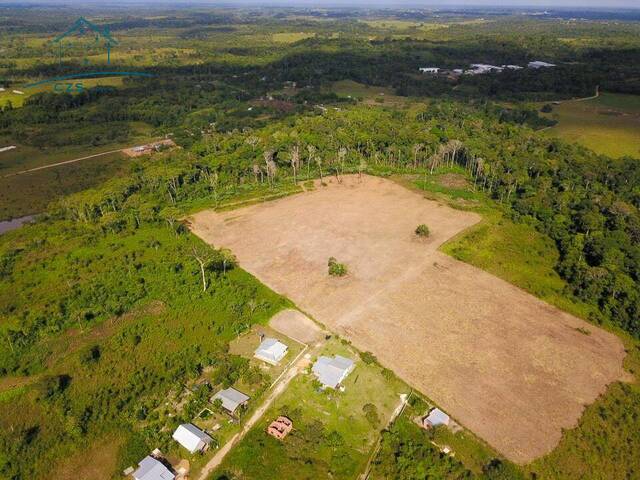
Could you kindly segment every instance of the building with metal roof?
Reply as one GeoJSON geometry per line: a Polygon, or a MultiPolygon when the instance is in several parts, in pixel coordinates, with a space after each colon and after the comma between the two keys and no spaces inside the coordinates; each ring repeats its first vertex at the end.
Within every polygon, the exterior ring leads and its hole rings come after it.
{"type": "Polygon", "coordinates": [[[188,423],[178,426],[178,427],[173,434],[173,439],[185,448],[191,453],[206,451],[212,439],[209,435],[192,424],[188,423]]]}
{"type": "Polygon", "coordinates": [[[423,422],[423,426],[426,428],[432,428],[441,425],[449,425],[450,421],[450,417],[446,413],[441,410],[437,408],[433,408],[428,415],[424,417],[423,422]]]}
{"type": "Polygon", "coordinates": [[[312,368],[312,371],[324,387],[337,388],[347,376],[354,369],[355,365],[353,361],[340,355],[336,355],[332,358],[324,356],[320,356],[312,368]]]}
{"type": "Polygon", "coordinates": [[[246,405],[250,397],[241,392],[232,388],[227,388],[216,393],[211,399],[212,403],[217,400],[221,400],[223,408],[232,414],[240,407],[246,405]]]}
{"type": "Polygon", "coordinates": [[[268,363],[276,366],[288,352],[288,346],[274,338],[265,338],[257,349],[254,354],[255,357],[268,363]]]}
{"type": "Polygon", "coordinates": [[[175,476],[164,464],[157,459],[151,456],[146,456],[139,464],[139,468],[132,473],[134,480],[174,480],[175,476]]]}

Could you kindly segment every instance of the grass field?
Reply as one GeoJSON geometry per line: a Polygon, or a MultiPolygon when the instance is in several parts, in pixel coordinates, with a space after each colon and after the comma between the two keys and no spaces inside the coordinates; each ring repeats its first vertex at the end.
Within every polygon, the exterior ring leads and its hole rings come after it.
{"type": "Polygon", "coordinates": [[[613,157],[628,156],[640,158],[640,96],[604,93],[598,98],[585,101],[568,101],[553,107],[553,112],[547,115],[558,121],[557,125],[545,131],[546,135],[558,136],[566,140],[581,144],[599,153],[613,157]]]}
{"type": "Polygon", "coordinates": [[[367,104],[388,105],[399,105],[408,103],[406,97],[396,96],[392,88],[386,87],[369,86],[350,80],[343,80],[332,83],[330,90],[340,96],[347,97],[360,100],[367,104]]]}
{"type": "MultiPolygon", "coordinates": [[[[0,220],[19,217],[42,212],[50,202],[62,196],[96,186],[105,181],[129,170],[132,160],[119,152],[111,153],[82,161],[18,175],[11,175],[17,172],[74,159],[144,143],[154,138],[150,126],[140,122],[133,122],[126,127],[131,130],[126,141],[95,146],[89,145],[71,145],[43,148],[19,144],[6,137],[0,137],[0,145],[16,145],[18,148],[0,154],[0,220]]],[[[56,135],[63,136],[68,132],[62,128],[56,135]]],[[[74,133],[82,131],[78,128],[74,133]]]]}
{"type": "Polygon", "coordinates": [[[400,400],[399,395],[409,393],[409,388],[391,375],[386,375],[378,365],[363,363],[354,349],[336,339],[331,339],[319,354],[328,355],[340,354],[356,361],[356,367],[344,382],[345,392],[331,390],[319,391],[312,375],[307,373],[296,377],[283,394],[266,413],[263,418],[232,451],[218,470],[211,478],[218,479],[226,471],[231,472],[239,478],[262,480],[291,478],[312,480],[322,478],[353,479],[363,470],[377,438],[379,430],[384,427],[400,400]],[[265,434],[266,426],[279,415],[285,415],[292,419],[294,426],[293,432],[281,442],[265,434]]]}
{"type": "MultiPolygon", "coordinates": [[[[96,146],[89,144],[42,147],[42,148],[30,145],[24,145],[7,136],[0,136],[0,146],[17,145],[16,149],[0,153],[0,177],[20,171],[91,155],[145,143],[154,138],[152,128],[142,122],[116,122],[115,125],[126,125],[128,132],[127,141],[104,144],[96,146]]],[[[72,133],[77,134],[85,130],[90,131],[92,127],[88,125],[83,128],[77,127],[73,129],[61,128],[53,134],[52,139],[64,140],[65,136],[72,133]]]]}
{"type": "Polygon", "coordinates": [[[101,78],[95,78],[77,79],[61,81],[54,84],[45,84],[29,88],[25,88],[19,85],[7,89],[3,92],[0,92],[0,107],[4,107],[9,101],[15,107],[21,107],[28,97],[37,93],[46,92],[55,92],[55,88],[65,91],[69,84],[72,84],[73,92],[77,92],[77,84],[82,84],[82,89],[86,89],[93,88],[98,86],[116,88],[122,86],[123,77],[105,77],[101,78]],[[25,94],[19,94],[13,93],[13,90],[21,91],[25,94]]]}
{"type": "Polygon", "coordinates": [[[94,187],[107,180],[129,171],[131,160],[119,152],[79,162],[5,178],[0,178],[0,220],[20,217],[43,212],[49,203],[65,195],[94,187]]]}

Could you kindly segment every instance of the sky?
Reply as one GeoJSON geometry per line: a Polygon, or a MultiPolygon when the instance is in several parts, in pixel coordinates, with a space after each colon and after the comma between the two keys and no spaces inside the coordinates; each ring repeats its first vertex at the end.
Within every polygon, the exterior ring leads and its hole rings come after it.
{"type": "MultiPolygon", "coordinates": [[[[311,7],[335,6],[352,7],[402,7],[406,6],[419,7],[434,7],[448,6],[463,7],[492,6],[501,7],[560,8],[564,7],[581,8],[600,8],[604,9],[623,8],[640,8],[640,0],[270,0],[191,0],[196,3],[259,4],[270,4],[311,7]]],[[[189,0],[176,0],[175,3],[180,4],[189,3],[189,0]]]]}
{"type": "MultiPolygon", "coordinates": [[[[425,7],[477,7],[482,6],[507,7],[517,7],[537,9],[569,8],[597,8],[609,10],[619,8],[635,8],[640,9],[640,0],[169,0],[127,0],[105,0],[107,4],[113,5],[122,4],[151,4],[156,3],[164,5],[171,3],[177,6],[190,4],[229,5],[267,5],[311,7],[330,7],[334,6],[347,7],[425,7]]],[[[17,4],[50,3],[73,5],[84,4],[91,5],[98,2],[94,0],[0,0],[0,5],[7,3],[17,4]]]]}

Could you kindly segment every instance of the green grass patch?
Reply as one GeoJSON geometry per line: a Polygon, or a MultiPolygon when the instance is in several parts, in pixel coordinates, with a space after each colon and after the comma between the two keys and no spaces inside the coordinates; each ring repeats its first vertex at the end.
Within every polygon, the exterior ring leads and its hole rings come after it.
{"type": "Polygon", "coordinates": [[[547,115],[558,121],[557,125],[545,131],[547,135],[558,136],[566,140],[578,143],[596,152],[613,157],[630,156],[640,158],[640,96],[604,93],[600,98],[586,101],[568,101],[553,107],[553,112],[547,115]]]}
{"type": "Polygon", "coordinates": [[[385,374],[382,368],[376,364],[367,364],[360,360],[357,352],[346,344],[334,339],[328,342],[321,353],[326,355],[341,354],[356,361],[356,367],[344,382],[345,392],[330,390],[320,391],[312,374],[301,374],[293,380],[285,392],[275,402],[262,419],[230,453],[216,473],[210,478],[217,479],[226,472],[243,479],[322,478],[352,479],[362,472],[379,433],[398,404],[400,393],[408,393],[408,387],[391,375],[385,374]],[[281,442],[265,434],[266,426],[279,415],[286,415],[293,420],[294,431],[281,442]]]}

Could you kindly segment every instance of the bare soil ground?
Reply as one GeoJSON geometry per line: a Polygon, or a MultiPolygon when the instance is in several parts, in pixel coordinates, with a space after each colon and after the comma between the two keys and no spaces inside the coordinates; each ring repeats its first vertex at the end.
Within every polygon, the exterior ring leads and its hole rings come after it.
{"type": "Polygon", "coordinates": [[[278,313],[271,318],[269,325],[274,329],[285,335],[298,341],[309,345],[321,340],[323,335],[321,328],[315,322],[297,310],[287,309],[278,313]]]}
{"type": "Polygon", "coordinates": [[[275,290],[291,298],[298,306],[331,329],[351,340],[358,349],[374,352],[380,362],[435,401],[463,425],[475,432],[509,459],[524,464],[554,449],[561,437],[562,428],[574,427],[586,404],[593,402],[610,382],[623,378],[624,347],[617,337],[553,307],[502,280],[476,268],[457,261],[436,250],[440,244],[481,219],[475,214],[456,210],[428,200],[386,179],[352,176],[305,193],[224,213],[205,211],[192,216],[192,230],[212,245],[232,248],[243,267],[275,290]],[[347,265],[350,273],[341,279],[328,276],[327,261],[331,255],[347,265]],[[426,240],[418,240],[413,233],[417,224],[426,223],[433,234],[426,240]]]}

